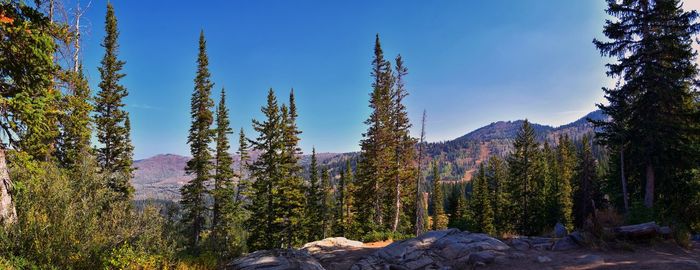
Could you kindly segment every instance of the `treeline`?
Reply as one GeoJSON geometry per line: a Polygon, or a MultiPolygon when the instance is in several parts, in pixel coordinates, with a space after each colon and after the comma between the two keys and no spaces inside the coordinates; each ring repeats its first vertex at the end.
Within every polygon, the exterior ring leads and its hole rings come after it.
{"type": "Polygon", "coordinates": [[[578,144],[565,135],[561,135],[553,147],[547,142],[541,144],[537,142],[534,130],[528,121],[524,122],[513,143],[514,151],[505,157],[491,156],[488,161],[480,164],[469,182],[441,182],[440,168],[436,160],[432,164],[432,187],[430,210],[433,229],[442,229],[452,227],[495,235],[511,234],[530,235],[539,235],[551,233],[556,223],[560,223],[570,230],[584,227],[596,208],[601,209],[607,207],[601,188],[601,166],[593,156],[592,142],[587,135],[578,144]]]}

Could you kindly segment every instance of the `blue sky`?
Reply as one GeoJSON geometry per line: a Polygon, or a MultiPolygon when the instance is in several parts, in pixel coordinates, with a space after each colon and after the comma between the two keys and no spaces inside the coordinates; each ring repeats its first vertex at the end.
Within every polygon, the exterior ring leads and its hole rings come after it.
{"type": "MultiPolygon", "coordinates": [[[[261,117],[259,109],[269,88],[274,88],[280,99],[285,100],[291,88],[295,89],[299,111],[299,125],[303,132],[301,146],[307,153],[315,146],[319,152],[357,151],[369,110],[367,106],[371,80],[369,74],[375,33],[379,33],[386,56],[393,58],[400,52],[409,68],[407,106],[417,135],[421,112],[428,111],[427,136],[429,141],[448,140],[495,121],[528,118],[537,123],[560,125],[574,120],[595,109],[594,103],[603,101],[601,87],[610,83],[603,71],[607,59],[601,58],[591,42],[594,37],[600,37],[605,16],[603,0],[563,1],[559,0],[425,1],[213,1],[200,2],[145,1],[113,1],[120,29],[120,58],[126,61],[124,83],[131,95],[125,100],[131,116],[136,159],[162,153],[189,154],[186,138],[189,125],[189,103],[196,67],[197,41],[200,29],[205,31],[215,96],[225,86],[234,130],[243,127],[252,138],[251,119],[261,117]]],[[[84,20],[83,60],[94,91],[98,90],[99,74],[97,70],[103,51],[99,44],[104,34],[103,26],[106,1],[93,0],[84,20]]],[[[237,134],[231,136],[233,146],[237,145],[237,134]]]]}

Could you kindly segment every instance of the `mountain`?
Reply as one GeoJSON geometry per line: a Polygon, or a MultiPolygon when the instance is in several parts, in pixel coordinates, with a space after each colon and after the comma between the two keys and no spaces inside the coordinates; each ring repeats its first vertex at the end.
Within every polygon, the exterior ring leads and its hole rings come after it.
{"type": "MultiPolygon", "coordinates": [[[[493,155],[504,156],[512,150],[512,143],[524,120],[516,121],[503,121],[495,122],[475,130],[453,140],[426,144],[426,161],[439,161],[442,179],[446,181],[468,181],[478,166],[493,155]]],[[[150,198],[172,200],[179,200],[179,188],[193,177],[186,175],[184,169],[189,157],[171,154],[163,154],[145,159],[135,161],[134,166],[136,170],[132,183],[136,189],[135,198],[139,200],[150,198]]],[[[573,122],[557,127],[532,123],[537,137],[540,142],[548,141],[551,145],[555,145],[560,134],[567,134],[575,141],[580,140],[584,135],[593,133],[593,127],[586,119],[602,120],[607,117],[598,109],[573,122]]],[[[350,153],[317,153],[318,163],[328,168],[332,174],[344,169],[347,158],[351,160],[354,167],[358,152],[350,153]]],[[[310,155],[303,155],[300,162],[307,171],[310,161],[310,155]]],[[[235,170],[239,165],[239,159],[238,155],[233,155],[235,170]]],[[[259,153],[252,151],[251,156],[254,161],[259,153]]]]}

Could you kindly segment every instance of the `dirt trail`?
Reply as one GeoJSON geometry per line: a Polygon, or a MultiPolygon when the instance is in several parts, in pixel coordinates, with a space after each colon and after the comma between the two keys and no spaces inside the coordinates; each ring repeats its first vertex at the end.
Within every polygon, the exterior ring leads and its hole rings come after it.
{"type": "MultiPolygon", "coordinates": [[[[700,242],[695,242],[693,248],[689,250],[681,248],[672,241],[652,244],[643,244],[635,245],[631,251],[615,250],[603,251],[599,250],[581,249],[569,251],[557,251],[535,250],[521,251],[511,250],[506,252],[506,258],[477,269],[492,269],[499,270],[522,269],[526,270],[553,269],[578,270],[591,269],[644,269],[693,270],[700,269],[700,242]],[[539,262],[537,257],[543,257],[542,260],[547,262],[539,262]]],[[[320,261],[322,265],[328,270],[345,270],[364,257],[387,245],[392,242],[387,241],[383,242],[367,243],[363,246],[365,247],[334,251],[334,257],[320,261]]]]}

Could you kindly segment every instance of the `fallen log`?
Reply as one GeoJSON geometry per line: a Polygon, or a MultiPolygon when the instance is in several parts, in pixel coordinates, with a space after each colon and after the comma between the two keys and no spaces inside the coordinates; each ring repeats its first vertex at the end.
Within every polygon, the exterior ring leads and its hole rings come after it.
{"type": "Polygon", "coordinates": [[[660,227],[654,222],[644,223],[640,224],[623,226],[615,228],[614,231],[617,236],[618,237],[630,239],[646,239],[655,237],[660,231],[660,227]]]}

